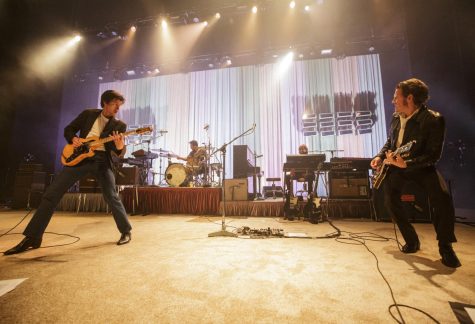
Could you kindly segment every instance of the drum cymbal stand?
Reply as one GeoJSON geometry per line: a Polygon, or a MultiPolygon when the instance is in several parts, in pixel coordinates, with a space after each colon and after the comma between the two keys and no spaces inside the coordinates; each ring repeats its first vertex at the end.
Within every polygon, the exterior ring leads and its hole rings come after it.
{"type": "Polygon", "coordinates": [[[211,160],[211,145],[209,133],[209,124],[205,124],[204,128],[208,142],[207,144],[203,143],[205,146],[204,172],[202,184],[200,184],[204,187],[210,187],[212,182],[211,175],[210,158],[211,160]]]}

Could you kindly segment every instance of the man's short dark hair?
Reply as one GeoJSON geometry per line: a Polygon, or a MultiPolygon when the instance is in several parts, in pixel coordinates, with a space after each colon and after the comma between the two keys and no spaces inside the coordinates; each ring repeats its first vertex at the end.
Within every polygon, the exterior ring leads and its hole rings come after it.
{"type": "Polygon", "coordinates": [[[120,101],[125,102],[125,99],[123,95],[118,92],[114,90],[106,90],[101,96],[101,107],[104,107],[104,105],[110,102],[115,99],[119,99],[120,101]]]}
{"type": "Polygon", "coordinates": [[[194,146],[198,146],[198,142],[196,140],[192,140],[188,143],[194,146]]]}
{"type": "Polygon", "coordinates": [[[420,80],[415,78],[410,79],[406,80],[399,83],[396,88],[401,90],[404,97],[407,98],[411,93],[414,98],[414,105],[419,106],[426,103],[429,98],[429,88],[424,82],[420,80]]]}

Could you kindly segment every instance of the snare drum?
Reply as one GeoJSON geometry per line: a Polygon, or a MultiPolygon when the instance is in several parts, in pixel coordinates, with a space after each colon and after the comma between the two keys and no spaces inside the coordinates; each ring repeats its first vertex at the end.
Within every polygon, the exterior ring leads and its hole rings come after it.
{"type": "Polygon", "coordinates": [[[178,163],[173,163],[168,166],[165,173],[165,177],[166,181],[170,186],[174,187],[178,187],[185,184],[189,179],[190,174],[191,175],[189,170],[182,164],[178,163]]]}

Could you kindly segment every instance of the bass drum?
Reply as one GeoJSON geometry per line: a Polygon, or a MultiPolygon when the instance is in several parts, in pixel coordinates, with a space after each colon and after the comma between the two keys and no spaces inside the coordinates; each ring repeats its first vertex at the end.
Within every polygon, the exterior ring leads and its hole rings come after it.
{"type": "Polygon", "coordinates": [[[190,175],[190,171],[182,164],[178,163],[173,163],[168,166],[165,173],[165,177],[166,181],[170,186],[174,187],[185,186],[188,181],[190,175]]]}

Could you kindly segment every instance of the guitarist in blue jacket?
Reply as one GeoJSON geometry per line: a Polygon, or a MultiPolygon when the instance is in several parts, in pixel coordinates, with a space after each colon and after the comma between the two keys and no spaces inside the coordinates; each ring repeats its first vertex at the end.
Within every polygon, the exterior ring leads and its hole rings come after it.
{"type": "Polygon", "coordinates": [[[406,181],[414,181],[424,188],[428,195],[432,214],[432,221],[436,232],[442,264],[454,268],[462,266],[452,247],[452,243],[456,241],[454,230],[455,216],[453,202],[445,182],[436,168],[436,163],[441,157],[446,129],[444,117],[439,113],[427,108],[426,103],[429,97],[429,89],[425,83],[420,80],[413,78],[399,83],[396,87],[392,103],[394,104],[395,110],[391,124],[388,140],[376,157],[371,161],[371,166],[376,169],[383,163],[389,166],[388,171],[383,183],[385,205],[390,215],[397,225],[406,243],[402,248],[402,253],[416,253],[420,248],[420,243],[417,233],[405,214],[401,201],[401,191],[406,181]],[[415,141],[410,151],[403,156],[392,154],[397,148],[410,141],[415,141]]]}
{"type": "Polygon", "coordinates": [[[112,137],[110,141],[95,148],[93,156],[85,159],[73,166],[65,166],[53,183],[49,186],[42,199],[38,208],[23,233],[26,237],[17,245],[3,253],[7,255],[20,253],[30,249],[35,249],[41,247],[42,237],[51,218],[55,208],[64,194],[72,185],[85,176],[90,173],[94,175],[101,185],[104,198],[110,207],[115,221],[121,236],[117,244],[122,245],[131,241],[131,227],[124,207],[115,189],[115,179],[111,165],[111,152],[114,151],[119,154],[124,148],[124,138],[122,134],[126,129],[126,124],[119,120],[115,119],[120,107],[125,101],[124,97],[119,93],[113,90],[107,90],[101,96],[101,109],[88,109],[79,114],[64,130],[64,135],[68,143],[75,148],[80,148],[83,144],[82,139],[94,136],[101,138],[112,137]]]}

